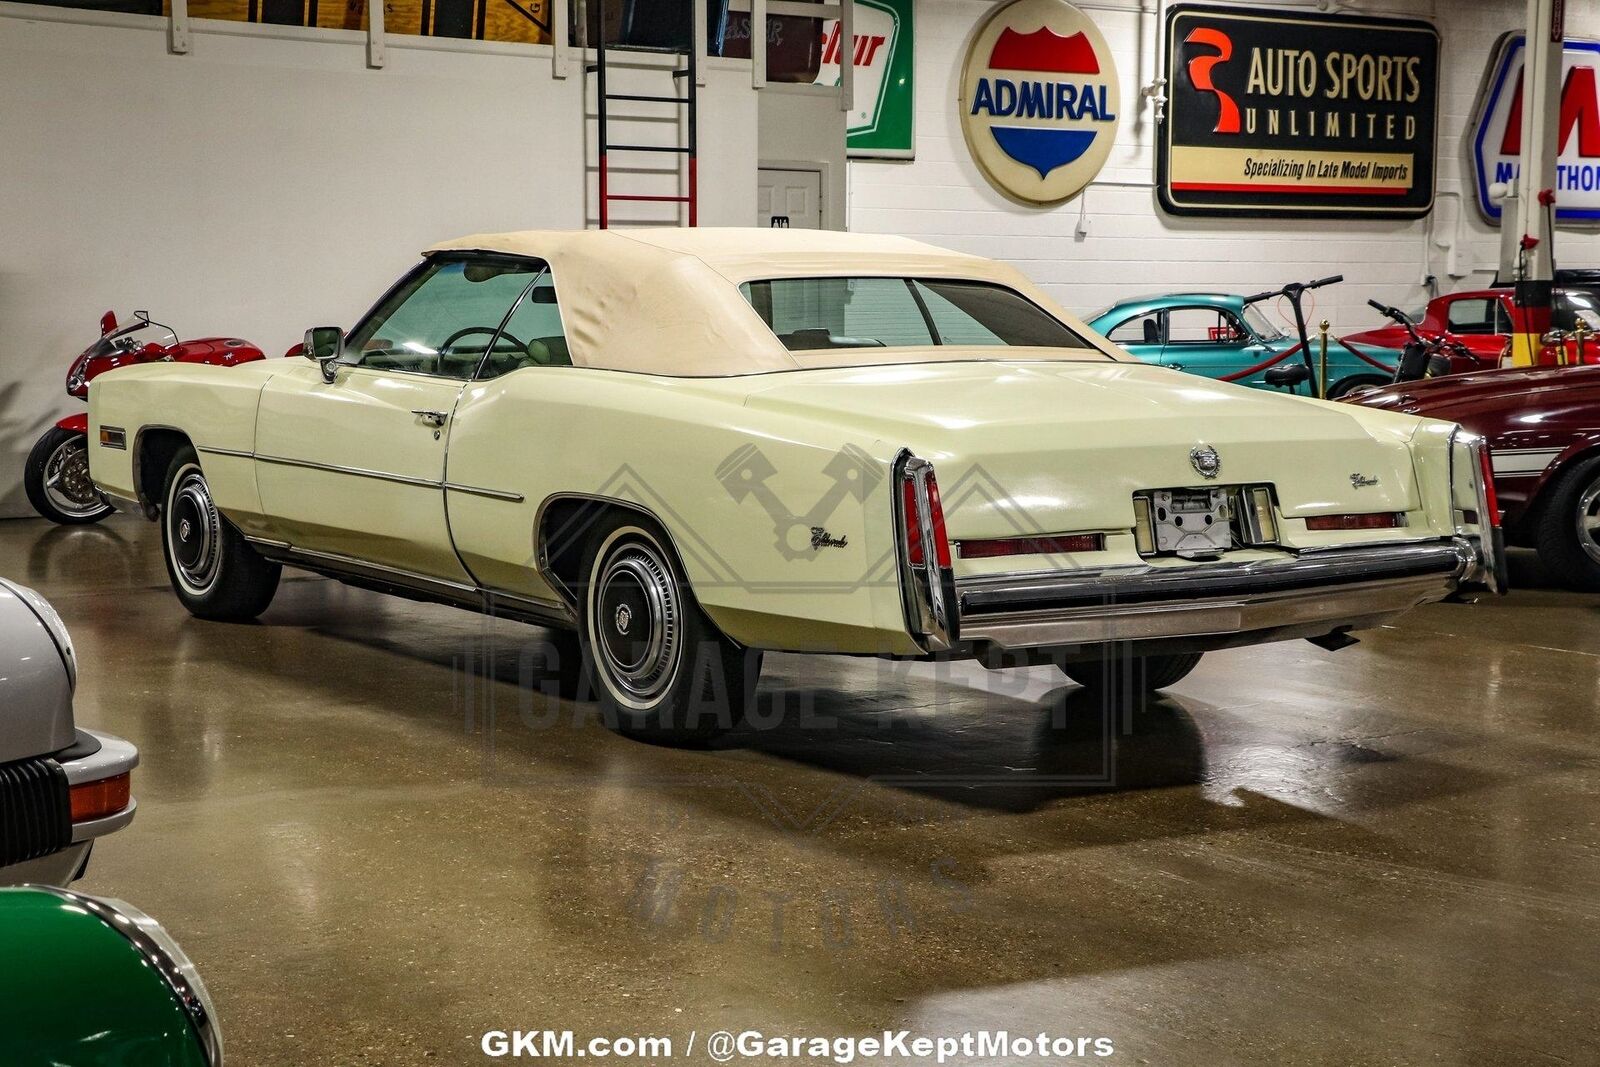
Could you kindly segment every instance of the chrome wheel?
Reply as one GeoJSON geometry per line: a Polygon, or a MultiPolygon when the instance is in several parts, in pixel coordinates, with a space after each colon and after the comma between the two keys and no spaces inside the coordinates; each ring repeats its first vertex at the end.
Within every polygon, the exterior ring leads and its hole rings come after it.
{"type": "Polygon", "coordinates": [[[617,700],[633,709],[644,710],[654,707],[674,684],[682,656],[682,614],[684,607],[673,572],[662,551],[638,529],[626,528],[614,532],[596,556],[589,589],[588,636],[599,672],[617,700]]]}
{"type": "Polygon", "coordinates": [[[1596,479],[1579,496],[1575,517],[1576,521],[1578,542],[1586,555],[1596,563],[1600,565],[1600,479],[1596,479]]]}
{"type": "Polygon", "coordinates": [[[111,508],[90,479],[86,437],[73,433],[52,451],[46,461],[43,474],[43,490],[50,504],[68,518],[83,519],[101,515],[111,508]]]}
{"type": "Polygon", "coordinates": [[[203,475],[198,466],[188,465],[181,470],[170,486],[165,514],[168,551],[174,575],[189,594],[199,597],[207,594],[215,583],[221,567],[222,551],[221,518],[213,502],[203,475]]]}

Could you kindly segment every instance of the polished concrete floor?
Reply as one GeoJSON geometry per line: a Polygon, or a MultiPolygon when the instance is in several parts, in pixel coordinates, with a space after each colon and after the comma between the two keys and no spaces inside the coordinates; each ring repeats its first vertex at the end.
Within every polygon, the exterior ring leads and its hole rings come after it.
{"type": "Polygon", "coordinates": [[[586,1037],[661,1034],[682,1043],[721,1030],[833,1036],[904,1028],[934,1036],[981,1029],[1111,1039],[1114,1064],[1595,1063],[1600,1040],[1600,599],[1538,588],[1536,563],[1517,560],[1522,590],[1502,602],[1432,606],[1338,654],[1297,643],[1214,654],[1163,700],[1111,713],[1049,668],[1002,672],[769,656],[762,691],[769,729],[739,731],[708,751],[673,751],[625,741],[602,728],[592,706],[540,694],[539,630],[369,594],[293,571],[258,626],[192,621],[167,589],[155,527],[119,516],[99,527],[60,530],[32,520],[0,523],[0,571],[44,591],[72,627],[81,656],[80,723],[120,733],[141,746],[136,823],[96,852],[83,889],[127,898],[165,921],[198,962],[219,1004],[232,1065],[479,1063],[485,1030],[571,1029],[586,1037]]]}

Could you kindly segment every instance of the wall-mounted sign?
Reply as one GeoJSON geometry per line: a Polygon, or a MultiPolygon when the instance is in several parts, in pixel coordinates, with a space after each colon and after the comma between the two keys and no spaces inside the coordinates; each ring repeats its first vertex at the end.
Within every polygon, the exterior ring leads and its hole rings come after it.
{"type": "Polygon", "coordinates": [[[1419,21],[1180,3],[1169,9],[1165,32],[1169,101],[1157,141],[1158,194],[1163,207],[1173,214],[1323,217],[1420,217],[1431,211],[1434,195],[1439,37],[1433,26],[1419,21]]]}
{"type": "MultiPolygon", "coordinates": [[[[913,158],[914,150],[913,0],[853,0],[855,81],[853,109],[849,115],[847,150],[850,157],[913,158]]],[[[823,50],[816,84],[833,86],[839,84],[842,43],[838,19],[823,22],[823,50]]]]}
{"type": "Polygon", "coordinates": [[[1062,0],[1010,0],[981,21],[968,45],[960,88],[961,123],[969,151],[989,181],[1006,194],[1031,204],[1055,204],[1075,196],[1096,176],[1111,152],[1122,104],[1116,67],[1104,37],[1084,13],[1062,0]]]}
{"type": "MultiPolygon", "coordinates": [[[[1600,76],[1600,41],[1567,39],[1564,43],[1564,68],[1559,113],[1556,200],[1557,221],[1600,223],[1600,76]]],[[[1522,140],[1524,37],[1509,34],[1502,37],[1492,52],[1475,118],[1469,133],[1479,208],[1489,221],[1499,223],[1502,206],[1489,198],[1489,184],[1508,181],[1519,175],[1522,140]]]]}

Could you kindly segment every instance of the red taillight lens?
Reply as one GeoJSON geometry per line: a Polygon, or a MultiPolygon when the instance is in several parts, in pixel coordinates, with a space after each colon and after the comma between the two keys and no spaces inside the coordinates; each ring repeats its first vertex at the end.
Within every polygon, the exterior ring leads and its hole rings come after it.
{"type": "Polygon", "coordinates": [[[1104,536],[1100,533],[1064,536],[1028,537],[997,539],[965,540],[957,543],[958,554],[963,558],[988,558],[1017,555],[1040,555],[1100,551],[1104,549],[1104,536]]]}
{"type": "Polygon", "coordinates": [[[95,820],[120,812],[128,806],[131,794],[131,773],[125,773],[103,780],[81,783],[70,788],[70,806],[72,823],[78,823],[95,820]]]}
{"type": "Polygon", "coordinates": [[[1338,531],[1384,529],[1398,528],[1403,525],[1403,516],[1399,513],[1365,513],[1308,517],[1306,523],[1309,531],[1338,531]]]}
{"type": "Polygon", "coordinates": [[[1491,454],[1485,442],[1476,448],[1480,464],[1480,474],[1483,484],[1483,491],[1489,514],[1489,525],[1494,528],[1499,528],[1501,519],[1494,479],[1491,454]]]}
{"type": "MultiPolygon", "coordinates": [[[[907,475],[902,484],[902,509],[904,518],[908,559],[915,566],[924,565],[926,557],[923,542],[916,477],[907,475]]],[[[930,469],[924,479],[935,557],[940,568],[949,568],[951,564],[950,548],[937,483],[933,473],[930,469]]]]}

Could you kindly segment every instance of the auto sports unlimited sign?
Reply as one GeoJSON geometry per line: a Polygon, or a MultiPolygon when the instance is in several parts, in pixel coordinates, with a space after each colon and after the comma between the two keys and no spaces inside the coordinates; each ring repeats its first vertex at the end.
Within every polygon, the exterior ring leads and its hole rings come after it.
{"type": "MultiPolygon", "coordinates": [[[[1564,43],[1562,85],[1559,110],[1556,215],[1558,221],[1600,224],[1600,58],[1600,41],[1568,39],[1564,43]]],[[[1479,209],[1490,222],[1499,223],[1502,205],[1489,199],[1489,184],[1511,180],[1519,176],[1523,129],[1523,67],[1526,50],[1523,36],[1507,34],[1493,49],[1470,138],[1479,209]]]]}
{"type": "MultiPolygon", "coordinates": [[[[850,157],[912,158],[914,154],[914,105],[913,0],[853,0],[855,85],[854,106],[849,115],[847,150],[850,157]]],[[[842,40],[839,20],[823,21],[821,65],[814,84],[838,86],[841,75],[842,40]]]]}
{"type": "Polygon", "coordinates": [[[990,182],[1007,195],[1029,204],[1055,204],[1075,196],[1097,175],[1109,155],[1117,131],[1121,100],[1116,67],[1104,37],[1084,13],[1062,0],[1012,0],[993,11],[976,29],[967,47],[959,98],[963,131],[971,155],[990,182]]]}
{"type": "Polygon", "coordinates": [[[1408,20],[1184,4],[1169,9],[1165,30],[1170,100],[1157,139],[1158,196],[1167,212],[1184,215],[1417,218],[1430,212],[1434,197],[1439,35],[1430,24],[1408,20]]]}

